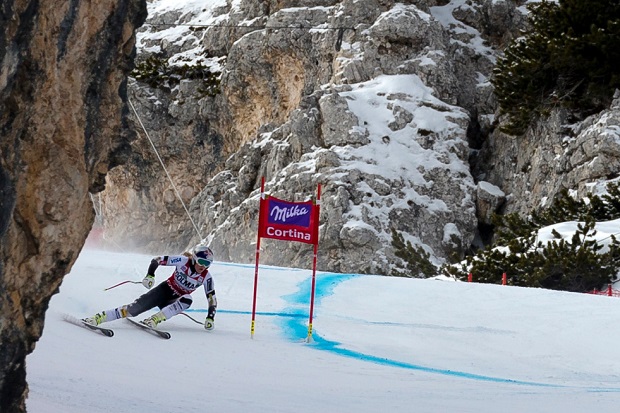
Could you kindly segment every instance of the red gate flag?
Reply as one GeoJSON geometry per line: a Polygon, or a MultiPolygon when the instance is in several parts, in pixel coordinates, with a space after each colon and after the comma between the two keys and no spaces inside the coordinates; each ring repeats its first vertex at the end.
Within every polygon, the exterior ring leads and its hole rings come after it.
{"type": "Polygon", "coordinates": [[[268,195],[260,198],[259,237],[277,239],[279,240],[300,242],[317,245],[318,241],[318,206],[313,201],[299,202],[292,202],[279,199],[268,195]]]}

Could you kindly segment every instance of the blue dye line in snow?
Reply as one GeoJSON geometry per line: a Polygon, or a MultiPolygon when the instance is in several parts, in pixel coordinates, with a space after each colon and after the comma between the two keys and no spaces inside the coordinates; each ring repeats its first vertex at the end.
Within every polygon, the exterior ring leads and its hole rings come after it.
{"type": "MultiPolygon", "coordinates": [[[[495,382],[550,387],[562,387],[555,385],[492,377],[457,371],[433,368],[370,355],[340,347],[340,343],[327,340],[313,332],[313,347],[340,355],[379,364],[438,374],[448,375],[458,377],[477,380],[495,382]]],[[[322,298],[330,296],[337,285],[359,275],[353,274],[323,274],[316,279],[315,294],[315,305],[319,304],[322,298]]],[[[294,307],[285,309],[285,314],[296,314],[300,311],[306,311],[304,315],[308,318],[307,310],[309,305],[311,292],[311,281],[306,280],[298,285],[298,292],[282,297],[287,301],[294,304],[294,307]]],[[[295,341],[302,337],[307,336],[307,327],[305,321],[301,321],[296,318],[289,318],[280,320],[289,340],[295,341]]]]}
{"type": "MultiPolygon", "coordinates": [[[[453,370],[434,368],[370,355],[340,347],[341,343],[324,339],[313,330],[313,341],[310,345],[314,348],[343,356],[384,365],[437,374],[445,375],[467,379],[499,383],[554,388],[577,388],[592,392],[620,392],[620,388],[607,388],[595,387],[589,388],[525,381],[481,375],[453,370]]],[[[306,321],[309,317],[309,307],[311,291],[311,278],[298,284],[298,292],[282,297],[293,305],[282,312],[256,312],[257,315],[278,317],[283,331],[288,340],[298,343],[301,337],[307,337],[308,330],[306,321]]],[[[315,308],[322,299],[332,294],[335,287],[341,283],[362,275],[356,274],[322,274],[316,277],[315,292],[315,308]]],[[[252,314],[247,311],[223,310],[217,312],[237,314],[252,314]]],[[[188,309],[187,312],[206,312],[206,309],[188,309]]]]}

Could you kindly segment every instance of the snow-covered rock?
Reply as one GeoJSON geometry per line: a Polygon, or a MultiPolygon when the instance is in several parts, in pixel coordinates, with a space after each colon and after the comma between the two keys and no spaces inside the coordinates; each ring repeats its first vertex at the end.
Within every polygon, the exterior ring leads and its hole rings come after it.
{"type": "MultiPolygon", "coordinates": [[[[102,197],[106,235],[117,244],[155,253],[183,249],[204,238],[216,249],[218,260],[254,261],[260,177],[267,178],[266,191],[282,199],[304,200],[314,195],[319,182],[323,188],[318,268],[333,271],[389,273],[402,263],[391,247],[391,230],[400,231],[407,240],[429,252],[437,265],[455,254],[462,254],[476,238],[479,222],[488,223],[492,212],[526,211],[551,198],[558,187],[585,188],[588,182],[616,171],[615,126],[617,112],[611,107],[606,117],[596,117],[578,127],[567,129],[559,112],[521,141],[504,136],[495,128],[497,106],[489,79],[498,51],[523,28],[525,17],[524,1],[467,0],[437,1],[321,0],[269,3],[246,0],[208,2],[157,0],[150,2],[150,18],[137,39],[141,59],[152,53],[164,53],[170,65],[201,64],[220,74],[220,93],[212,96],[201,93],[200,81],[183,82],[169,90],[155,89],[133,82],[130,90],[139,115],[171,176],[171,183],[145,137],[134,145],[134,164],[110,174],[108,188],[102,197]],[[191,221],[175,193],[179,192],[191,213],[191,221]]],[[[262,262],[305,267],[309,266],[309,246],[267,240],[263,244],[262,262]]]]}

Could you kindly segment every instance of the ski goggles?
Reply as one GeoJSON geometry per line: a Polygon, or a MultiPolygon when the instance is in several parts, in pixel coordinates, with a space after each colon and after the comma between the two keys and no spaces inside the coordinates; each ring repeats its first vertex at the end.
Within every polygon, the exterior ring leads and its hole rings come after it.
{"type": "Polygon", "coordinates": [[[211,261],[207,259],[203,258],[197,258],[196,261],[199,265],[206,267],[208,267],[211,265],[211,261]]]}

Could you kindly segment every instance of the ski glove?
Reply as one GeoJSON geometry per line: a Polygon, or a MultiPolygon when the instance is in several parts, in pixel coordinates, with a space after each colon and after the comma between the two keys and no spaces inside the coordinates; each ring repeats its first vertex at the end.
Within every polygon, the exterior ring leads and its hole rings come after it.
{"type": "Polygon", "coordinates": [[[147,274],[142,281],[142,283],[147,289],[151,289],[155,282],[155,276],[151,274],[147,274]]]}
{"type": "Polygon", "coordinates": [[[205,322],[204,326],[206,330],[213,330],[214,328],[214,319],[212,318],[207,317],[205,320],[205,322]]]}

